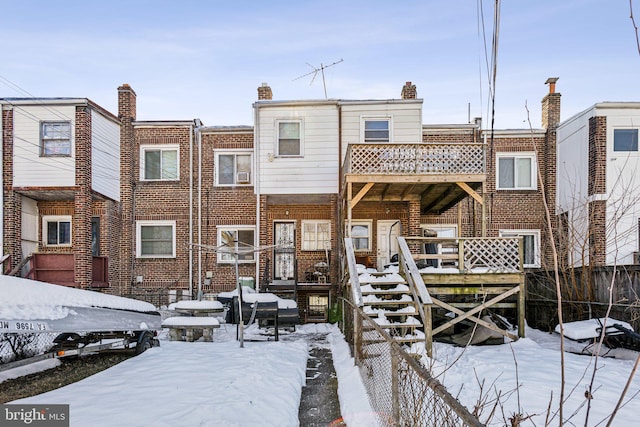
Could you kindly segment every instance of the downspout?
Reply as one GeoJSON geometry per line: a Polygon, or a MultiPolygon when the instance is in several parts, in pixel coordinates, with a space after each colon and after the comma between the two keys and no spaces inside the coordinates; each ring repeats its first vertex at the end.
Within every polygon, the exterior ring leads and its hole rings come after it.
{"type": "Polygon", "coordinates": [[[193,297],[193,141],[194,125],[190,125],[189,146],[189,220],[189,249],[188,255],[189,273],[189,294],[192,299],[193,297]]]}
{"type": "Polygon", "coordinates": [[[201,248],[202,242],[202,172],[202,148],[201,129],[202,125],[200,119],[195,119],[196,129],[196,141],[198,145],[198,220],[198,278],[197,276],[198,284],[198,294],[197,299],[202,300],[202,252],[201,248]]]}
{"type": "MultiPolygon", "coordinates": [[[[260,227],[261,223],[260,218],[261,211],[260,206],[260,185],[259,181],[260,173],[259,175],[260,155],[259,133],[258,110],[254,103],[254,138],[253,142],[254,146],[254,191],[256,195],[256,231],[258,242],[258,248],[261,243],[261,238],[260,227]]],[[[255,254],[256,258],[255,273],[255,287],[257,291],[260,291],[260,259],[261,251],[256,251],[255,254]]]]}
{"type": "MultiPolygon", "coordinates": [[[[4,257],[4,226],[3,228],[4,220],[4,202],[3,195],[4,191],[0,191],[0,251],[0,257],[4,257]]],[[[3,111],[4,104],[0,103],[0,146],[4,151],[4,140],[3,125],[4,109],[3,111]]],[[[3,163],[5,162],[0,162],[0,182],[3,182],[3,163]]],[[[4,264],[3,262],[0,267],[2,267],[2,271],[0,271],[0,275],[4,270],[3,266],[4,264]]]]}

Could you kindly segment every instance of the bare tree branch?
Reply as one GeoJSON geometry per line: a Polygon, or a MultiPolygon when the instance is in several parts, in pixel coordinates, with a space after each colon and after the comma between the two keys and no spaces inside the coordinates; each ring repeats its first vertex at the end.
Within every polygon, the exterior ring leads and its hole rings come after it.
{"type": "Polygon", "coordinates": [[[640,40],[638,32],[638,27],[636,24],[633,13],[633,9],[632,0],[629,0],[630,12],[630,18],[632,22],[634,29],[636,41],[637,46],[639,55],[640,55],[640,40]]]}

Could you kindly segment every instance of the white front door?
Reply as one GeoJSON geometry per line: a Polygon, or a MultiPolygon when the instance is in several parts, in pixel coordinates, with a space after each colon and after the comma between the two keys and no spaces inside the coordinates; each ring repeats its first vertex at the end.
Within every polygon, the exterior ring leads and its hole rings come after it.
{"type": "Polygon", "coordinates": [[[276,247],[274,250],[274,279],[286,280],[294,278],[295,268],[295,222],[274,222],[274,243],[276,247]]]}
{"type": "Polygon", "coordinates": [[[397,238],[400,234],[401,228],[401,224],[399,220],[377,220],[377,266],[379,271],[383,270],[385,265],[389,264],[392,256],[398,253],[398,245],[397,238]]]}
{"type": "Polygon", "coordinates": [[[22,216],[21,235],[22,239],[21,244],[23,258],[28,256],[37,251],[38,248],[39,228],[37,201],[24,197],[22,199],[22,216]]]}

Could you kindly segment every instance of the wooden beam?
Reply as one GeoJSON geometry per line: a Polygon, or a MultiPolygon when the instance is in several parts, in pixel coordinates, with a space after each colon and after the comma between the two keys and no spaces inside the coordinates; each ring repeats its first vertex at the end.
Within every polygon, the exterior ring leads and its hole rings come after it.
{"type": "Polygon", "coordinates": [[[382,190],[380,199],[382,200],[380,201],[384,201],[386,197],[387,191],[390,189],[391,185],[389,184],[385,184],[382,190]]]}
{"type": "Polygon", "coordinates": [[[416,184],[410,184],[412,185],[408,185],[401,195],[401,200],[404,200],[407,195],[411,193],[416,186],[416,184]]]}
{"type": "Polygon", "coordinates": [[[454,187],[451,187],[445,191],[438,197],[428,205],[423,208],[422,211],[424,213],[428,212],[430,210],[438,204],[454,193],[454,187]]]}
{"type": "Polygon", "coordinates": [[[372,182],[368,182],[351,200],[351,208],[354,208],[357,204],[366,194],[374,185],[374,183],[372,182]]]}
{"type": "Polygon", "coordinates": [[[482,205],[484,205],[484,201],[482,196],[480,195],[475,191],[467,184],[463,182],[456,182],[456,184],[482,205]]]}

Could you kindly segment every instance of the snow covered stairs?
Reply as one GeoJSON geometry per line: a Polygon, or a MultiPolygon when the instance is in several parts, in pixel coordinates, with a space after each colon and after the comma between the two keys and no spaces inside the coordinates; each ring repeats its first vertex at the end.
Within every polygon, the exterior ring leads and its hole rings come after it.
{"type": "MultiPolygon", "coordinates": [[[[423,327],[417,305],[412,296],[412,293],[404,278],[399,274],[394,272],[369,272],[358,276],[364,304],[363,311],[373,319],[380,327],[388,332],[396,341],[405,345],[411,349],[415,343],[424,343],[425,337],[423,330],[418,330],[423,327]]],[[[367,345],[366,330],[363,344],[367,345]]]]}

